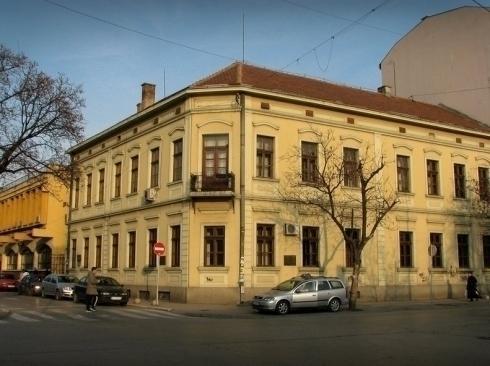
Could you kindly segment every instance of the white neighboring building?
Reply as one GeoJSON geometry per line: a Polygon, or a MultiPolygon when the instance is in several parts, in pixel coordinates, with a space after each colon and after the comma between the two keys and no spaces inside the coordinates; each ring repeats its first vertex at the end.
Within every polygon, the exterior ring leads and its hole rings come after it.
{"type": "Polygon", "coordinates": [[[393,95],[404,97],[433,104],[441,104],[459,111],[486,124],[490,124],[490,12],[480,7],[465,6],[423,18],[420,23],[398,41],[380,63],[383,86],[389,87],[388,91],[393,95]]]}

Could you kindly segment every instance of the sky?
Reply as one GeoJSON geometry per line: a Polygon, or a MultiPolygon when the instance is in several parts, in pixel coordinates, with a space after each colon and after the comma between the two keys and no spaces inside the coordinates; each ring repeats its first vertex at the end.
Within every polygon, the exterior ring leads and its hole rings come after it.
{"type": "MultiPolygon", "coordinates": [[[[85,136],[89,137],[135,113],[137,104],[141,98],[141,84],[145,82],[156,84],[157,100],[184,88],[192,83],[209,75],[238,59],[259,66],[327,80],[335,83],[372,90],[381,85],[380,62],[394,44],[425,17],[462,6],[478,6],[475,1],[441,0],[82,0],[0,0],[0,43],[16,52],[20,52],[39,64],[40,69],[53,76],[63,73],[73,84],[82,86],[86,105],[83,111],[85,122],[85,136]]],[[[478,0],[482,6],[490,6],[490,0],[478,0]]]]}

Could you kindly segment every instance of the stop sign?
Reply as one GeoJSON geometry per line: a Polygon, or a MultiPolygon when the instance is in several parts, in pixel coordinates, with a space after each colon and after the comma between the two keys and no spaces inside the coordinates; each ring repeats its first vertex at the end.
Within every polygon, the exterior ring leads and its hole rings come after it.
{"type": "Polygon", "coordinates": [[[154,254],[158,256],[164,256],[165,254],[165,246],[164,244],[160,242],[156,242],[153,247],[154,254]]]}

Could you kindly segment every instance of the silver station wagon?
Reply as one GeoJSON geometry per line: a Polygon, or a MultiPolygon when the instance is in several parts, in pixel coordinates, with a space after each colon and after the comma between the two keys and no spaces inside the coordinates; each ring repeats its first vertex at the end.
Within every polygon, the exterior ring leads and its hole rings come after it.
{"type": "Polygon", "coordinates": [[[273,311],[281,315],[286,314],[292,309],[309,308],[319,308],[323,307],[335,312],[340,310],[342,305],[348,304],[347,291],[345,285],[339,278],[333,277],[313,277],[307,274],[298,277],[294,277],[284,282],[273,288],[268,292],[254,296],[252,303],[252,307],[259,311],[273,311]]]}

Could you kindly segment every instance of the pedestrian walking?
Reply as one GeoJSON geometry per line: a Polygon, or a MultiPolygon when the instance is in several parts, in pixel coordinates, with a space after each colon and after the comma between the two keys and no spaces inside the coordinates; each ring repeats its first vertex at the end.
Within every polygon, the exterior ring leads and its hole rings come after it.
{"type": "Polygon", "coordinates": [[[89,272],[87,276],[86,299],[86,311],[89,312],[96,311],[96,306],[98,297],[96,296],[98,295],[97,288],[96,267],[92,267],[91,271],[89,272]]]}
{"type": "Polygon", "coordinates": [[[473,274],[473,272],[471,272],[467,279],[467,284],[466,288],[467,292],[467,296],[470,301],[474,301],[474,299],[478,299],[479,297],[477,287],[477,282],[478,282],[476,278],[473,274]]]}

